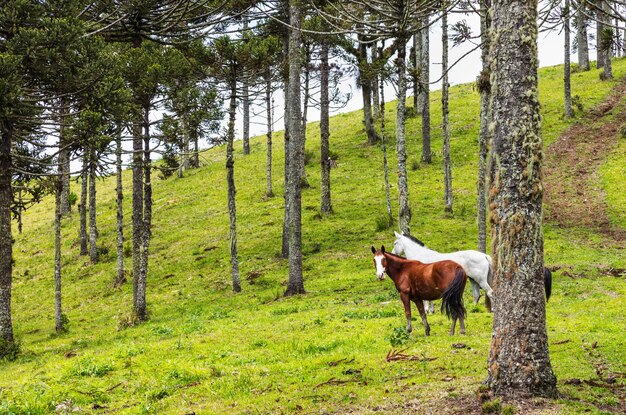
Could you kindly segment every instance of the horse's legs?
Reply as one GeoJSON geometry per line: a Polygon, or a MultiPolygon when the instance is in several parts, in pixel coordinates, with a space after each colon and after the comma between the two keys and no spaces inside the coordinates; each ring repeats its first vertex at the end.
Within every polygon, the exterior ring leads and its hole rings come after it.
{"type": "MultiPolygon", "coordinates": [[[[489,284],[487,280],[485,279],[486,280],[479,282],[481,283],[475,283],[474,280],[469,280],[472,282],[472,286],[473,290],[475,288],[474,284],[475,284],[484,290],[489,298],[493,300],[493,291],[489,284]]],[[[474,296],[475,302],[476,305],[477,300],[476,296],[474,296]]]]}
{"type": "Polygon", "coordinates": [[[432,301],[427,301],[425,300],[423,301],[426,312],[427,313],[434,314],[434,302],[432,301]]]}
{"type": "Polygon", "coordinates": [[[424,307],[424,302],[417,300],[415,301],[414,301],[417,307],[423,322],[425,329],[425,335],[429,337],[430,331],[430,327],[427,321],[425,308],[424,307]]]}
{"type": "Polygon", "coordinates": [[[455,317],[451,317],[452,325],[449,332],[449,335],[454,335],[456,323],[457,318],[455,317]]]}
{"type": "Polygon", "coordinates": [[[481,295],[480,292],[481,285],[477,282],[470,278],[470,282],[472,286],[472,291],[474,303],[475,306],[479,301],[481,295]]]}
{"type": "Polygon", "coordinates": [[[466,332],[464,322],[464,318],[461,314],[460,319],[460,334],[466,334],[466,332]]]}
{"type": "Polygon", "coordinates": [[[411,311],[411,305],[408,293],[400,293],[400,297],[405,309],[405,315],[407,323],[407,332],[410,333],[412,332],[411,311]]]}

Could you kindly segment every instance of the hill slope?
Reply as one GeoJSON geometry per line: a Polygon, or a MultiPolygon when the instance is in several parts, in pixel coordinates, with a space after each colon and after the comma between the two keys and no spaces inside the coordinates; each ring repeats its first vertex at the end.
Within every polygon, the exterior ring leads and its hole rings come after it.
{"type": "MultiPolygon", "coordinates": [[[[492,316],[480,305],[469,309],[467,337],[447,337],[449,322],[439,314],[429,317],[433,336],[424,339],[419,321],[412,336],[405,336],[402,310],[392,283],[376,281],[368,247],[393,242],[392,231],[377,231],[377,219],[385,214],[381,149],[366,146],[360,111],[336,116],[331,121],[331,145],[339,166],[331,172],[334,216],[319,216],[319,128],[316,122],[308,125],[307,150],[314,154],[306,170],[312,187],[303,192],[305,296],[281,299],[288,265],[279,259],[283,198],[265,199],[265,144],[262,137],[252,141],[252,154],[244,157],[237,146],[236,170],[240,260],[244,293],[231,293],[224,148],[216,148],[202,154],[203,168],[154,184],[154,227],[148,286],[150,321],[139,327],[117,330],[131,310],[131,284],[113,290],[111,284],[115,276],[114,180],[104,179],[98,186],[100,245],[111,249],[96,266],[77,254],[78,219],[76,215],[63,222],[64,308],[70,322],[70,333],[54,335],[53,256],[53,202],[48,199],[25,214],[24,235],[15,235],[14,324],[24,352],[15,362],[0,362],[0,413],[45,413],[77,410],[81,413],[355,413],[448,410],[463,406],[466,413],[480,408],[471,397],[485,377],[492,316]],[[416,356],[416,360],[385,361],[391,346],[416,356]]],[[[552,362],[566,399],[558,402],[539,402],[525,414],[550,406],[551,413],[598,413],[618,408],[624,397],[623,363],[626,359],[623,335],[624,279],[606,275],[609,268],[626,268],[623,249],[597,230],[546,223],[546,264],[567,269],[567,274],[557,273],[548,315],[552,362]],[[614,373],[617,386],[603,388],[602,380],[614,373]],[[566,383],[571,378],[595,381],[597,385],[566,383]]],[[[444,215],[439,122],[433,124],[433,165],[419,165],[420,119],[410,119],[407,128],[409,154],[417,169],[409,171],[413,232],[433,248],[443,251],[476,248],[475,192],[478,118],[478,95],[471,85],[460,85],[450,90],[454,202],[455,215],[444,215]]],[[[550,67],[539,72],[544,141],[549,147],[569,126],[562,118],[562,67],[550,67]]],[[[616,179],[624,153],[614,152],[599,169],[610,216],[615,226],[624,226],[623,193],[616,179]]],[[[601,83],[596,72],[573,74],[573,91],[588,110],[603,101],[615,83],[601,83]]],[[[282,135],[277,133],[274,142],[274,193],[282,194],[282,135]]],[[[626,61],[618,60],[613,68],[618,79],[626,75],[626,61]]],[[[440,112],[440,94],[432,93],[433,120],[440,112]]],[[[130,198],[125,199],[125,220],[130,234],[130,198]]],[[[390,166],[395,166],[393,132],[390,145],[390,166]]],[[[395,105],[390,104],[386,116],[393,126],[395,105]]],[[[393,181],[394,214],[398,205],[393,181]]],[[[125,189],[130,189],[130,174],[125,176],[125,189]]]]}

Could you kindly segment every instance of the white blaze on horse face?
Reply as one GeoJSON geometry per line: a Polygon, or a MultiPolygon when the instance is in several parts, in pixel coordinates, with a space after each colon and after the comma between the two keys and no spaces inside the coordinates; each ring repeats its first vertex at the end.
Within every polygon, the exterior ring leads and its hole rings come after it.
{"type": "Polygon", "coordinates": [[[374,260],[376,268],[376,273],[377,277],[381,280],[384,280],[385,276],[385,268],[382,264],[382,261],[384,257],[383,255],[374,255],[374,260]]]}

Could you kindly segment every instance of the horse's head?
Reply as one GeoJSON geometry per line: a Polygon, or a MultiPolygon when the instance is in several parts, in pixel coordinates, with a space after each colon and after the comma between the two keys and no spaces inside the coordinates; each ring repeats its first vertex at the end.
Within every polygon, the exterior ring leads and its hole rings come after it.
{"type": "Polygon", "coordinates": [[[387,260],[385,256],[385,247],[382,245],[380,250],[376,250],[376,248],[372,245],[371,249],[374,256],[374,262],[376,269],[376,274],[379,280],[384,280],[387,263],[387,260]]]}
{"type": "Polygon", "coordinates": [[[404,245],[402,239],[403,235],[400,234],[394,231],[395,237],[396,235],[396,239],[394,242],[393,248],[391,253],[395,255],[406,256],[404,250],[405,252],[404,245]]]}

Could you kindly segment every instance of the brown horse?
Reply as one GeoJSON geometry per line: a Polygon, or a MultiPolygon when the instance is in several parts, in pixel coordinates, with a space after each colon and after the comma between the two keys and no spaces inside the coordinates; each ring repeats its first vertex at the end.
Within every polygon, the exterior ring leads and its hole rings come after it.
{"type": "Polygon", "coordinates": [[[411,300],[416,304],[425,327],[426,336],[430,335],[430,328],[427,321],[423,301],[426,300],[430,301],[442,298],[442,304],[441,308],[452,321],[452,326],[450,330],[450,335],[454,334],[456,320],[460,319],[460,328],[461,334],[465,334],[464,320],[466,313],[462,300],[463,293],[467,278],[465,271],[458,263],[448,260],[425,264],[418,261],[408,260],[399,256],[386,252],[384,246],[378,251],[372,246],[377,276],[382,281],[385,277],[385,272],[391,278],[400,294],[400,298],[404,305],[407,324],[407,332],[412,332],[411,313],[411,300]]]}

